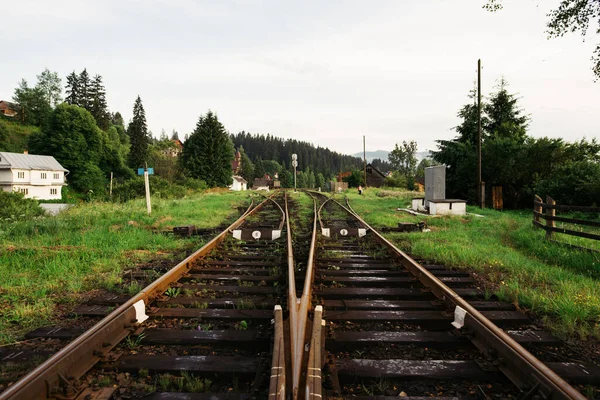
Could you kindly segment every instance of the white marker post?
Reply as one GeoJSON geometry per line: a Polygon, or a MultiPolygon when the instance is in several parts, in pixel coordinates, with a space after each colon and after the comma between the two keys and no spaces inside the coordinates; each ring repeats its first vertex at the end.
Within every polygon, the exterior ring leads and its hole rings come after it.
{"type": "Polygon", "coordinates": [[[146,199],[148,214],[149,216],[151,213],[151,199],[150,194],[149,179],[149,175],[155,174],[154,173],[153,168],[148,168],[146,164],[146,168],[138,168],[138,175],[144,175],[145,188],[146,194],[146,199]]]}

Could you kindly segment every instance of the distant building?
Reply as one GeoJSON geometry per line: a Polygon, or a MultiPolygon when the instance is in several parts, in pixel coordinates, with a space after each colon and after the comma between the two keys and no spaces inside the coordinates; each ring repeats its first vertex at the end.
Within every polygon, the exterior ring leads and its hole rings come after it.
{"type": "Polygon", "coordinates": [[[243,177],[236,175],[233,176],[233,182],[231,186],[230,184],[230,189],[234,191],[242,191],[247,190],[247,182],[243,177]]]}
{"type": "Polygon", "coordinates": [[[182,153],[183,147],[183,143],[178,139],[171,139],[171,142],[175,145],[172,147],[170,147],[164,151],[165,155],[169,156],[170,157],[177,157],[182,153]]]}
{"type": "Polygon", "coordinates": [[[366,169],[366,187],[381,187],[384,185],[384,181],[386,176],[380,171],[376,168],[370,164],[367,164],[366,169]]]}
{"type": "Polygon", "coordinates": [[[269,174],[263,174],[265,175],[261,178],[255,178],[253,184],[253,189],[258,190],[267,190],[273,187],[273,180],[269,174]]]}
{"type": "Polygon", "coordinates": [[[8,117],[14,117],[18,114],[17,110],[18,108],[16,104],[2,100],[0,100],[0,114],[1,114],[8,117]]]}
{"type": "Polygon", "coordinates": [[[236,175],[240,173],[241,172],[242,164],[241,155],[240,151],[237,151],[235,155],[234,160],[231,162],[233,174],[236,175]]]}
{"type": "Polygon", "coordinates": [[[50,156],[34,155],[4,152],[0,152],[0,188],[7,192],[18,192],[23,193],[26,198],[49,200],[58,199],[62,198],[62,187],[66,185],[65,178],[69,171],[62,167],[54,157],[50,156]]]}

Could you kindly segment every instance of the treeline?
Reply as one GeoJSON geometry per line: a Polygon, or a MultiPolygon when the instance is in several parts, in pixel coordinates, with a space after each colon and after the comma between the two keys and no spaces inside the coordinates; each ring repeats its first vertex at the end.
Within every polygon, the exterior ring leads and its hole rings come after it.
{"type": "MultiPolygon", "coordinates": [[[[534,138],[526,135],[530,118],[518,105],[518,96],[508,92],[506,80],[501,80],[496,91],[490,95],[488,100],[483,102],[482,129],[482,178],[486,187],[486,197],[490,203],[492,186],[502,186],[505,208],[530,208],[534,194],[551,196],[563,204],[596,205],[600,198],[600,146],[595,139],[569,143],[561,139],[544,137],[534,138]]],[[[447,165],[447,198],[461,198],[476,203],[478,112],[474,90],[469,96],[474,100],[460,109],[458,115],[463,122],[455,128],[458,135],[454,140],[438,140],[439,150],[433,155],[436,161],[447,165]]]]}
{"type": "Polygon", "coordinates": [[[266,160],[273,160],[286,170],[292,170],[291,161],[292,154],[298,154],[298,170],[305,171],[309,168],[316,174],[321,173],[324,177],[329,178],[347,170],[362,168],[363,162],[361,158],[342,154],[332,151],[327,148],[317,147],[310,143],[293,139],[284,139],[267,134],[252,134],[244,131],[230,136],[236,149],[242,147],[249,158],[254,164],[266,160]]]}

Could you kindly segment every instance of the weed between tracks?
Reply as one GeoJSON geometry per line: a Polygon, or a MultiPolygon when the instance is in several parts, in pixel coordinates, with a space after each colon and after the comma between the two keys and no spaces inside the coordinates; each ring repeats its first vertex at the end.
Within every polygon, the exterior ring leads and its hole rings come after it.
{"type": "MultiPolygon", "coordinates": [[[[179,200],[153,199],[153,214],[149,217],[145,210],[145,203],[142,199],[123,204],[105,203],[88,203],[79,205],[58,216],[0,225],[0,344],[6,344],[19,339],[24,332],[55,322],[58,313],[62,313],[84,298],[87,291],[100,288],[114,290],[122,281],[122,271],[133,264],[146,261],[172,257],[172,253],[188,248],[196,248],[202,244],[199,238],[181,239],[157,233],[175,226],[192,224],[205,228],[215,227],[226,221],[231,221],[239,215],[237,207],[248,203],[247,193],[223,191],[198,194],[179,200]]],[[[138,285],[133,281],[126,290],[130,294],[139,290],[138,285]]]]}
{"type": "MultiPolygon", "coordinates": [[[[468,212],[480,214],[485,217],[470,215],[462,217],[415,217],[395,209],[408,206],[409,195],[397,197],[378,197],[379,189],[368,189],[360,196],[351,191],[347,193],[352,206],[373,227],[396,226],[398,222],[414,222],[426,220],[432,232],[424,233],[391,233],[385,235],[394,243],[414,256],[451,266],[472,270],[485,284],[484,289],[504,300],[511,301],[543,318],[553,332],[563,337],[576,334],[583,338],[590,336],[600,338],[600,253],[581,251],[545,240],[543,231],[531,227],[532,212],[528,210],[508,211],[481,210],[474,207],[468,207],[468,212]]],[[[562,234],[558,239],[582,246],[600,249],[600,243],[578,238],[566,237],[562,234]]]]}

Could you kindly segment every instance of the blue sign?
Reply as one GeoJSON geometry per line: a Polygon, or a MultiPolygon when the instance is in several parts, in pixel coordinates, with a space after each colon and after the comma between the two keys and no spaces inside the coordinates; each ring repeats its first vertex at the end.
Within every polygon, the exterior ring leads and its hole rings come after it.
{"type": "MultiPolygon", "coordinates": [[[[152,168],[147,168],[148,174],[149,175],[153,175],[154,173],[154,169],[152,168]]],[[[144,168],[138,168],[138,175],[144,175],[144,168]]]]}

